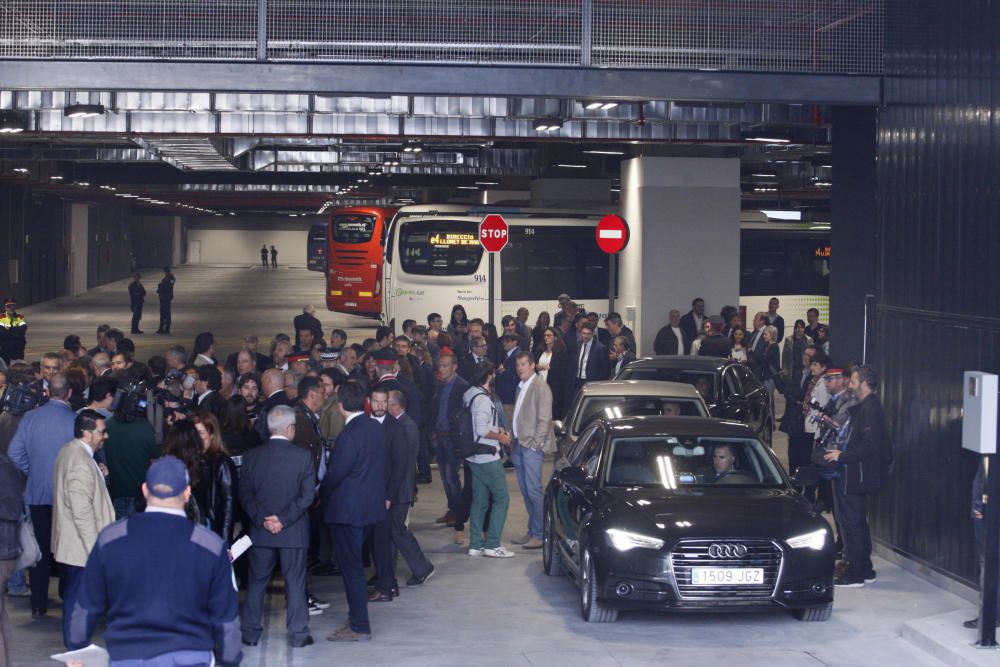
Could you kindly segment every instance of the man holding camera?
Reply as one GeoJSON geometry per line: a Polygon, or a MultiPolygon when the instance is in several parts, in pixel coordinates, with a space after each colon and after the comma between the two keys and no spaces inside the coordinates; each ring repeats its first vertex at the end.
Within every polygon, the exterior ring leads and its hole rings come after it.
{"type": "Polygon", "coordinates": [[[135,503],[152,460],[161,456],[161,449],[157,444],[154,428],[145,418],[145,410],[136,410],[136,400],[129,400],[125,393],[116,400],[113,416],[106,423],[108,438],[104,447],[110,482],[110,491],[117,521],[135,514],[135,503]]]}

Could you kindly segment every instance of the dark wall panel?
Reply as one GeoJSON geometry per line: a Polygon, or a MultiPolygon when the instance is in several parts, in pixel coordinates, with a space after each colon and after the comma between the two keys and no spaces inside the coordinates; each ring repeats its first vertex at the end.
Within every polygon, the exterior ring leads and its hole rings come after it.
{"type": "Polygon", "coordinates": [[[172,240],[172,226],[173,216],[142,216],[129,219],[129,233],[133,241],[133,249],[136,263],[138,267],[155,267],[160,268],[171,264],[172,240]]]}
{"type": "Polygon", "coordinates": [[[69,206],[65,202],[36,195],[28,187],[0,186],[0,297],[13,296],[23,306],[65,294],[67,258],[65,232],[69,206]]]}
{"type": "Polygon", "coordinates": [[[887,1],[885,105],[878,117],[878,274],[876,334],[871,340],[870,361],[885,375],[881,393],[895,441],[898,462],[892,482],[872,501],[874,534],[905,554],[970,583],[976,579],[970,516],[971,484],[977,457],[961,450],[961,395],[963,370],[1000,371],[1000,116],[999,3],[980,0],[944,4],[935,0],[891,0],[887,1]]]}

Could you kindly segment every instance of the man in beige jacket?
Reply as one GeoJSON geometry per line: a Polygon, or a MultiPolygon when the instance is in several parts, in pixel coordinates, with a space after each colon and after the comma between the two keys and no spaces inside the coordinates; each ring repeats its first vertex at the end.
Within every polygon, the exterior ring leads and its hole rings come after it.
{"type": "Polygon", "coordinates": [[[86,408],[76,416],[74,424],[74,439],[64,445],[56,460],[53,473],[53,504],[52,549],[56,561],[62,565],[64,571],[63,612],[63,625],[64,643],[69,646],[70,619],[78,598],[84,567],[100,531],[114,521],[115,514],[103,474],[94,459],[95,452],[101,448],[107,436],[105,419],[100,413],[86,408]]]}
{"type": "Polygon", "coordinates": [[[529,518],[527,534],[523,538],[512,540],[513,544],[519,544],[526,549],[540,549],[543,544],[543,504],[542,471],[545,454],[555,451],[555,439],[552,422],[552,393],[547,383],[536,374],[534,357],[528,352],[519,352],[515,357],[517,375],[520,381],[516,393],[513,417],[513,432],[515,437],[511,458],[514,464],[521,493],[524,499],[529,518]]]}

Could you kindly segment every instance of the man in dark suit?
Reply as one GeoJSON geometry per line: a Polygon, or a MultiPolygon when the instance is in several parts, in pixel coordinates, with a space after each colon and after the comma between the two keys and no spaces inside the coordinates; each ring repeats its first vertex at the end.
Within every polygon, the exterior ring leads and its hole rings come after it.
{"type": "Polygon", "coordinates": [[[746,343],[748,350],[748,362],[750,367],[759,378],[763,365],[763,360],[767,345],[763,338],[764,327],[768,325],[765,312],[757,312],[753,319],[753,332],[749,334],[749,339],[746,343]]]}
{"type": "Polygon", "coordinates": [[[598,341],[607,348],[610,349],[613,339],[608,329],[599,327],[599,319],[598,314],[594,311],[592,311],[587,314],[588,321],[594,326],[595,335],[598,341]]]}
{"type": "Polygon", "coordinates": [[[511,424],[517,387],[519,381],[516,371],[515,358],[520,349],[517,335],[505,334],[500,338],[504,349],[504,357],[497,371],[494,383],[495,392],[500,399],[504,408],[505,424],[511,424]]]}
{"type": "Polygon", "coordinates": [[[385,434],[383,426],[364,414],[365,388],[357,381],[348,381],[339,388],[339,407],[345,419],[345,425],[333,450],[321,488],[324,505],[324,521],[332,525],[337,561],[340,565],[349,607],[349,623],[327,637],[328,641],[355,641],[372,639],[368,613],[368,592],[362,557],[363,544],[372,527],[385,517],[387,504],[385,496],[385,434]]]}
{"type": "Polygon", "coordinates": [[[451,423],[464,407],[462,398],[469,387],[468,382],[457,373],[458,363],[454,354],[442,353],[439,358],[438,367],[438,382],[431,404],[429,427],[431,431],[432,443],[438,462],[439,472],[446,495],[447,503],[447,512],[436,520],[436,523],[452,527],[456,530],[455,541],[460,544],[464,542],[464,517],[468,509],[463,502],[463,488],[459,476],[459,470],[462,466],[462,461],[458,460],[453,452],[450,436],[451,423]]]}
{"type": "Polygon", "coordinates": [[[133,281],[129,284],[128,289],[130,301],[130,308],[132,313],[131,334],[140,334],[144,333],[139,328],[139,324],[141,319],[146,291],[141,282],[141,277],[139,273],[133,274],[133,281]]]}
{"type": "Polygon", "coordinates": [[[705,305],[704,299],[699,297],[692,300],[692,310],[681,318],[680,317],[679,325],[682,330],[688,337],[690,341],[694,341],[698,336],[702,330],[705,317],[704,315],[705,305]]]}
{"type": "Polygon", "coordinates": [[[693,340],[680,325],[681,319],[679,310],[674,309],[669,312],[669,324],[660,329],[654,341],[654,354],[659,355],[689,355],[693,340]]]}
{"type": "Polygon", "coordinates": [[[293,320],[293,329],[296,335],[295,341],[295,346],[300,346],[299,332],[304,329],[308,329],[314,331],[314,340],[319,340],[323,338],[322,324],[319,319],[315,317],[316,308],[311,304],[307,304],[303,308],[302,314],[296,316],[293,320]]]}
{"type": "Polygon", "coordinates": [[[420,444],[419,428],[406,412],[407,406],[405,395],[401,391],[393,390],[388,394],[388,415],[384,423],[386,435],[386,501],[388,505],[388,514],[375,528],[375,553],[377,576],[375,590],[369,597],[369,601],[389,601],[399,590],[396,574],[398,556],[401,552],[412,574],[407,581],[407,586],[417,586],[422,584],[434,574],[434,568],[422,551],[415,537],[406,525],[408,512],[415,499],[415,466],[420,444]]]}
{"type": "Polygon", "coordinates": [[[480,362],[488,359],[488,346],[484,337],[480,336],[470,337],[469,348],[469,352],[459,357],[458,368],[458,375],[468,382],[480,362]]]}
{"type": "Polygon", "coordinates": [[[613,357],[609,379],[613,379],[630,363],[636,359],[634,352],[629,347],[629,340],[624,336],[616,336],[613,343],[612,352],[610,356],[613,357]]]}
{"type": "Polygon", "coordinates": [[[211,365],[198,366],[198,377],[195,383],[195,389],[198,393],[197,404],[199,409],[208,411],[219,418],[225,405],[226,401],[219,392],[222,385],[222,376],[216,367],[211,365]]]}
{"type": "Polygon", "coordinates": [[[581,340],[579,348],[574,353],[574,370],[575,384],[577,388],[590,381],[602,381],[608,379],[610,372],[610,361],[608,349],[595,339],[593,325],[589,322],[584,322],[580,330],[581,340]]]}
{"type": "Polygon", "coordinates": [[[629,327],[625,326],[619,313],[611,311],[605,319],[605,325],[613,343],[614,338],[618,336],[624,336],[629,342],[629,347],[633,352],[637,352],[637,347],[634,333],[629,327]]]}
{"type": "Polygon", "coordinates": [[[778,337],[775,342],[780,344],[784,339],[784,335],[785,325],[783,317],[777,313],[780,304],[779,299],[773,297],[769,300],[768,311],[765,316],[768,324],[775,326],[778,331],[778,337]]]}
{"type": "Polygon", "coordinates": [[[286,623],[292,646],[307,646],[314,643],[309,631],[306,586],[306,564],[310,530],[307,512],[314,499],[316,474],[309,451],[291,443],[295,433],[295,413],[291,407],[279,405],[272,408],[266,418],[271,437],[267,443],[244,454],[240,477],[239,498],[248,518],[248,530],[253,546],[249,552],[249,576],[247,594],[242,616],[242,637],[245,645],[257,645],[262,631],[261,623],[266,588],[279,556],[285,585],[286,605],[286,623]]]}

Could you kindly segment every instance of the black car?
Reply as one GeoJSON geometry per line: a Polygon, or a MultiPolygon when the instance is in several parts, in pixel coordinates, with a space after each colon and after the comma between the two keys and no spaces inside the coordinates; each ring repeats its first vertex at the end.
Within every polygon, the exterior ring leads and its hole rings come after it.
{"type": "Polygon", "coordinates": [[[593,422],[559,462],[545,494],[543,564],[547,575],[572,574],[580,587],[582,616],[589,622],[614,622],[621,609],[720,611],[742,611],[785,608],[804,621],[827,621],[832,611],[835,544],[830,526],[792,486],[774,454],[744,424],[700,417],[635,417],[593,422]]]}
{"type": "Polygon", "coordinates": [[[728,359],[715,357],[665,355],[638,359],[624,367],[615,380],[654,380],[684,382],[694,385],[702,394],[709,408],[711,416],[745,423],[753,429],[760,439],[771,445],[774,428],[773,412],[770,394],[753,372],[744,364],[728,359]]]}

